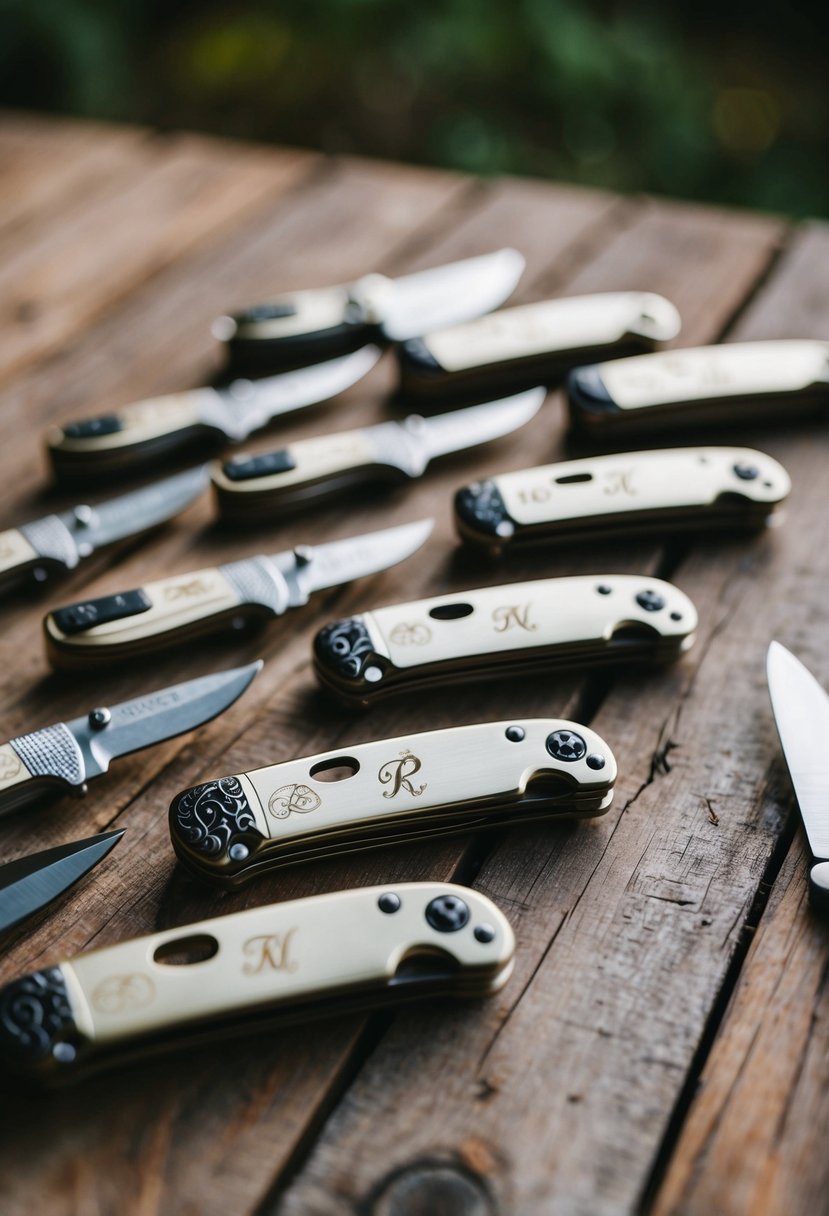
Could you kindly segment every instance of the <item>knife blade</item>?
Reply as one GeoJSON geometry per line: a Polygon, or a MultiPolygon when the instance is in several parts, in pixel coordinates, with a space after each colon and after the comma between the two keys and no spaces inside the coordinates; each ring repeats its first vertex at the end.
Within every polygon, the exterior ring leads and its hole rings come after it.
{"type": "Polygon", "coordinates": [[[0,744],[0,815],[47,794],[86,791],[86,782],[107,772],[111,760],[188,732],[219,715],[239,698],[263,666],[261,661],[181,683],[108,707],[99,707],[67,723],[60,722],[0,744]]]}
{"type": "Polygon", "coordinates": [[[767,658],[767,680],[776,725],[813,859],[809,880],[810,901],[822,914],[829,914],[829,763],[826,758],[829,735],[829,697],[808,669],[780,643],[773,641],[769,647],[767,658]]]}
{"type": "Polygon", "coordinates": [[[25,856],[0,865],[0,931],[5,931],[50,903],[83,877],[106,856],[124,834],[123,829],[100,834],[25,856]]]}
{"type": "Polygon", "coordinates": [[[125,538],[151,530],[180,513],[200,496],[210,482],[208,465],[202,465],[97,505],[78,505],[68,511],[47,516],[0,534],[0,590],[5,591],[22,582],[42,583],[55,576],[69,572],[95,551],[125,538]]]}
{"type": "Polygon", "coordinates": [[[534,674],[541,668],[620,662],[665,661],[675,659],[692,645],[698,616],[691,600],[672,584],[642,575],[611,574],[549,579],[472,590],[379,609],[331,623],[315,635],[314,668],[320,683],[348,708],[363,708],[392,695],[507,674],[534,674]]]}
{"type": "Polygon", "coordinates": [[[266,518],[291,506],[314,500],[360,482],[376,480],[406,480],[420,477],[433,459],[496,439],[521,427],[538,413],[546,394],[542,387],[518,395],[425,419],[417,416],[341,433],[299,441],[289,447],[258,455],[238,457],[213,468],[212,481],[221,515],[228,520],[248,521],[252,518],[266,518]]]}
{"type": "Polygon", "coordinates": [[[47,451],[57,478],[108,477],[123,470],[156,465],[158,458],[198,444],[238,443],[279,416],[332,398],[366,376],[381,355],[377,346],[365,346],[349,354],[309,367],[258,380],[238,379],[223,388],[206,387],[134,403],[102,417],[82,420],[52,429],[46,436],[47,451]]]}
{"type": "Polygon", "coordinates": [[[292,292],[215,321],[213,335],[226,346],[230,366],[240,371],[272,369],[310,361],[351,349],[365,341],[399,341],[429,330],[476,317],[498,306],[510,295],[524,270],[525,260],[515,249],[505,249],[393,279],[375,273],[341,286],[292,292]]]}
{"type": "Polygon", "coordinates": [[[412,338],[396,350],[402,396],[424,400],[476,396],[498,387],[505,391],[517,391],[537,383],[556,384],[571,367],[599,358],[640,353],[676,336],[682,324],[675,306],[662,296],[645,292],[614,292],[545,301],[504,309],[462,324],[434,330],[412,338]]]}
{"type": "Polygon", "coordinates": [[[675,427],[753,421],[759,419],[784,421],[794,414],[815,411],[829,398],[829,343],[811,340],[770,340],[673,350],[580,367],[570,373],[567,385],[571,426],[582,434],[619,432],[640,429],[663,430],[675,427]]]}
{"type": "Polygon", "coordinates": [[[282,615],[287,609],[305,605],[312,593],[384,570],[410,556],[424,543],[432,529],[433,520],[424,520],[316,546],[303,546],[271,556],[262,555],[149,583],[145,587],[77,603],[50,612],[44,619],[47,654],[54,666],[63,667],[110,661],[114,658],[157,651],[186,639],[218,631],[225,627],[240,628],[282,615]]]}
{"type": "Polygon", "coordinates": [[[612,751],[598,735],[583,725],[557,719],[522,719],[438,730],[371,742],[215,779],[181,792],[172,802],[169,819],[171,838],[179,859],[194,873],[219,887],[234,887],[273,869],[326,856],[484,828],[502,827],[554,817],[591,817],[605,813],[611,805],[616,766],[612,751]]]}
{"type": "Polygon", "coordinates": [[[782,513],[774,513],[790,492],[790,479],[780,464],[764,453],[742,448],[710,447],[648,450],[574,460],[503,474],[461,487],[454,499],[455,524],[463,541],[497,554],[520,551],[536,543],[565,542],[631,533],[642,534],[704,528],[760,527],[780,520],[782,513]]]}
{"type": "Polygon", "coordinates": [[[181,1045],[189,1032],[199,1039],[249,1032],[274,1022],[297,1021],[420,996],[482,997],[500,991],[512,972],[515,943],[510,924],[494,903],[477,891],[445,882],[419,882],[360,888],[264,906],[165,931],[94,951],[17,979],[0,991],[0,1064],[32,1081],[69,1079],[137,1053],[181,1045]]]}

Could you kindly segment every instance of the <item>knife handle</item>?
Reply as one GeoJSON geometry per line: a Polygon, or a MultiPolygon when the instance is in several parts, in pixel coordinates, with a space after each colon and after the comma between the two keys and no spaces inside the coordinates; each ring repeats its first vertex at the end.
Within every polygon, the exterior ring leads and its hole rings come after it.
{"type": "Polygon", "coordinates": [[[0,1060],[5,1068],[34,1080],[68,1078],[129,1053],[178,1046],[184,1037],[247,1032],[278,1017],[304,1021],[310,1016],[348,1011],[356,997],[361,1005],[442,992],[460,996],[482,996],[498,990],[508,979],[514,954],[514,938],[508,922],[496,906],[477,891],[445,883],[423,882],[363,888],[261,907],[146,936],[86,954],[20,978],[0,990],[0,1060]]]}
{"type": "Polygon", "coordinates": [[[82,753],[73,735],[66,725],[58,723],[0,744],[0,817],[50,793],[74,791],[84,793],[85,768],[82,753]]]}
{"type": "Polygon", "coordinates": [[[146,465],[149,460],[169,454],[216,433],[203,419],[216,400],[213,389],[199,389],[145,400],[123,406],[115,413],[73,422],[50,430],[46,436],[47,453],[56,476],[61,478],[105,476],[146,465]]]}
{"type": "Polygon", "coordinates": [[[4,591],[22,582],[28,581],[43,582],[53,575],[66,573],[77,565],[80,558],[79,548],[65,523],[58,516],[48,516],[17,529],[11,529],[0,533],[0,590],[4,591]]]}
{"type": "Polygon", "coordinates": [[[335,622],[317,633],[314,643],[314,666],[318,678],[346,707],[365,707],[389,695],[493,676],[506,668],[510,674],[535,673],[542,665],[565,666],[674,659],[692,644],[698,616],[692,602],[674,585],[642,575],[596,575],[543,580],[474,590],[380,609],[335,622]]]}
{"type": "Polygon", "coordinates": [[[156,652],[177,643],[180,639],[202,636],[229,626],[240,628],[280,614],[287,607],[288,591],[285,582],[261,558],[252,558],[220,567],[214,567],[149,583],[142,588],[84,601],[53,610],[44,619],[47,655],[54,666],[61,668],[97,662],[108,663],[115,657],[156,652]]]}

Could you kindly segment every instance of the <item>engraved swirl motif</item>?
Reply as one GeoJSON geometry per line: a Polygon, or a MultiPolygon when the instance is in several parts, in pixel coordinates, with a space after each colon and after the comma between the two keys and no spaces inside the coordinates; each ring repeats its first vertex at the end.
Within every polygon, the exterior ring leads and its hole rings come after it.
{"type": "Polygon", "coordinates": [[[281,787],[272,794],[268,803],[268,810],[276,818],[283,819],[288,817],[290,813],[309,813],[321,807],[321,799],[311,788],[304,784],[289,784],[281,787]]]}
{"type": "Polygon", "coordinates": [[[410,623],[400,622],[393,628],[389,636],[390,641],[401,646],[414,645],[427,645],[432,637],[431,631],[426,625],[419,622],[410,623]]]}
{"type": "Polygon", "coordinates": [[[72,785],[79,786],[84,782],[83,760],[80,749],[73,735],[64,724],[58,723],[34,732],[12,739],[11,745],[32,775],[60,777],[72,785]]]}
{"type": "Polygon", "coordinates": [[[461,488],[457,493],[455,499],[456,512],[463,522],[476,531],[483,531],[496,536],[501,534],[501,526],[509,519],[502,496],[494,480],[486,480],[461,488]]]}
{"type": "Polygon", "coordinates": [[[30,974],[15,981],[0,990],[0,1052],[11,1061],[35,1061],[47,1057],[57,1042],[75,1035],[77,1031],[63,975],[58,967],[51,967],[30,974]]]}
{"type": "Polygon", "coordinates": [[[255,818],[239,781],[236,777],[230,776],[194,787],[180,795],[173,804],[172,811],[175,823],[183,839],[194,849],[209,856],[216,856],[226,852],[236,835],[256,831],[255,818]]]}
{"type": "Polygon", "coordinates": [[[155,994],[155,985],[150,978],[139,973],[108,976],[97,985],[91,994],[91,1002],[94,1008],[105,1014],[114,1015],[136,1011],[146,1007],[153,1002],[155,994]]]}
{"type": "Polygon", "coordinates": [[[319,631],[315,640],[315,648],[318,659],[326,666],[331,667],[341,675],[353,679],[361,675],[365,661],[372,653],[372,643],[367,629],[361,617],[351,617],[336,622],[319,631]]]}

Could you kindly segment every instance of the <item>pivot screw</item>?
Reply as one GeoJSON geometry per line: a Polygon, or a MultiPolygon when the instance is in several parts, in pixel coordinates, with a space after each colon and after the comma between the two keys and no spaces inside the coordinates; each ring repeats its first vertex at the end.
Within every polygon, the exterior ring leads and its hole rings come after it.
{"type": "Polygon", "coordinates": [[[587,746],[583,737],[573,731],[561,729],[551,733],[546,739],[546,747],[551,756],[556,759],[567,762],[574,762],[583,758],[587,751],[587,746]]]}
{"type": "Polygon", "coordinates": [[[90,525],[94,516],[93,508],[85,504],[74,507],[72,513],[77,523],[81,526],[85,527],[90,525]]]}
{"type": "Polygon", "coordinates": [[[586,763],[589,768],[593,770],[600,770],[605,767],[606,761],[604,757],[599,754],[594,753],[587,756],[586,763]]]}
{"type": "Polygon", "coordinates": [[[395,893],[391,892],[387,892],[378,897],[378,907],[383,913],[392,914],[398,911],[401,906],[401,902],[400,897],[395,893]]]}
{"type": "Polygon", "coordinates": [[[102,730],[111,722],[111,711],[105,707],[100,707],[92,710],[88,716],[88,721],[91,728],[95,730],[102,730]]]}
{"type": "Polygon", "coordinates": [[[363,676],[366,681],[370,683],[378,683],[383,677],[383,672],[378,666],[369,666],[363,671],[363,676]]]}
{"type": "Polygon", "coordinates": [[[505,734],[508,741],[515,742],[519,742],[524,740],[525,736],[525,731],[523,727],[516,725],[511,725],[506,729],[505,734]]]}
{"type": "Polygon", "coordinates": [[[636,599],[637,604],[645,610],[649,612],[656,612],[662,610],[665,606],[665,599],[653,590],[646,590],[637,594],[636,599]]]}
{"type": "Polygon", "coordinates": [[[77,1053],[75,1048],[72,1044],[60,1041],[56,1043],[52,1050],[52,1056],[58,1063],[67,1064],[73,1062],[77,1053]]]}
{"type": "Polygon", "coordinates": [[[241,862],[246,860],[249,855],[249,848],[244,844],[240,842],[231,845],[228,851],[229,859],[235,862],[241,862]]]}
{"type": "Polygon", "coordinates": [[[748,481],[757,479],[760,475],[759,469],[755,466],[743,463],[738,463],[733,466],[733,471],[739,479],[748,481]]]}
{"type": "Polygon", "coordinates": [[[432,928],[440,932],[456,932],[463,928],[469,921],[470,913],[468,906],[459,896],[448,894],[433,899],[428,905],[425,911],[426,920],[432,928]]]}

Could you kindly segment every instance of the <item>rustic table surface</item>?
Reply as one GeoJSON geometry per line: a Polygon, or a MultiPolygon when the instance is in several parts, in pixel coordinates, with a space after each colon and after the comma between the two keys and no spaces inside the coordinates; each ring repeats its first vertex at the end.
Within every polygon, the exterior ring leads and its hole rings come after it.
{"type": "MultiPolygon", "coordinates": [[[[197,732],[121,762],[80,801],[69,800],[4,821],[5,858],[119,825],[128,830],[121,844],[87,881],[3,942],[2,979],[129,936],[268,902],[359,885],[431,878],[458,879],[491,895],[512,919],[519,943],[516,974],[490,1002],[351,1016],[187,1052],[109,1074],[48,1098],[5,1100],[0,1108],[0,1205],[4,1214],[366,1216],[602,1216],[619,1213],[814,1213],[827,1210],[829,1089],[829,931],[807,910],[803,843],[763,680],[766,644],[776,636],[828,683],[825,486],[829,433],[819,422],[705,437],[761,447],[785,463],[795,482],[784,527],[752,539],[597,545],[481,568],[459,559],[448,511],[452,489],[476,476],[555,459],[567,450],[561,396],[553,393],[534,424],[491,447],[447,460],[407,491],[356,499],[347,516],[332,506],[255,535],[234,536],[213,527],[208,496],[159,534],[92,561],[52,595],[57,603],[141,584],[146,578],[434,514],[437,530],[425,548],[396,570],[323,594],[254,637],[228,639],[84,679],[50,674],[39,638],[45,599],[3,604],[0,662],[4,738],[205,670],[265,657],[264,674],[226,715],[197,732]],[[564,716],[591,723],[615,749],[621,771],[612,812],[598,820],[377,852],[290,870],[231,895],[214,895],[183,874],[170,851],[165,812],[175,792],[201,780],[380,736],[517,715],[564,716]],[[605,571],[644,571],[673,579],[696,601],[702,622],[696,646],[675,667],[655,672],[510,680],[398,702],[366,716],[345,716],[317,693],[309,665],[309,639],[325,621],[363,608],[505,579],[605,571]]],[[[681,344],[829,334],[829,229],[822,225],[519,180],[476,180],[453,173],[9,115],[0,129],[0,238],[2,527],[78,500],[50,489],[40,441],[46,425],[206,381],[218,366],[209,324],[217,313],[284,289],[334,283],[373,269],[395,274],[511,244],[528,258],[515,301],[633,287],[665,293],[682,311],[681,344]]],[[[383,418],[394,372],[387,358],[355,389],[249,447],[383,418]]]]}

